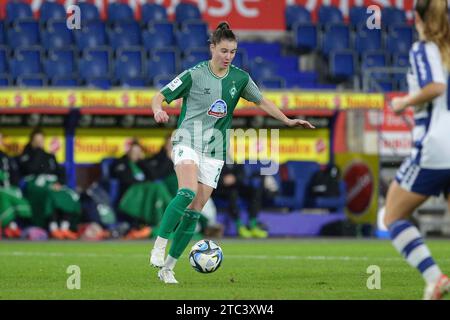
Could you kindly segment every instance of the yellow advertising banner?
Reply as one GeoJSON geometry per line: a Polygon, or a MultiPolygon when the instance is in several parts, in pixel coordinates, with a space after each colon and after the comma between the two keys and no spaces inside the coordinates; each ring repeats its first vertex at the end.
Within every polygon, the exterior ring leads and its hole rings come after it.
{"type": "MultiPolygon", "coordinates": [[[[2,128],[1,131],[3,135],[3,139],[4,149],[7,154],[11,156],[17,156],[21,154],[24,148],[29,141],[29,136],[32,130],[28,128],[2,128]]],[[[60,164],[65,162],[65,155],[66,149],[64,132],[64,128],[42,128],[45,136],[45,151],[55,154],[56,159],[60,164]]]]}
{"type": "Polygon", "coordinates": [[[263,130],[247,129],[243,130],[239,129],[234,129],[230,135],[230,149],[232,153],[231,157],[237,162],[241,163],[245,160],[265,160],[270,159],[278,163],[283,163],[289,161],[315,161],[321,164],[329,163],[330,153],[329,129],[306,130],[286,129],[261,129],[263,130]]]}
{"type": "Polygon", "coordinates": [[[336,154],[335,159],[336,165],[340,168],[342,175],[342,179],[345,181],[347,193],[346,213],[349,219],[356,223],[362,223],[375,224],[377,220],[378,201],[379,193],[379,160],[377,155],[370,155],[351,153],[343,153],[341,154],[336,154]]]}
{"type": "MultiPolygon", "coordinates": [[[[77,90],[57,89],[51,90],[13,89],[0,90],[0,108],[21,108],[42,107],[65,108],[90,108],[94,107],[123,108],[134,108],[139,107],[146,108],[150,108],[152,99],[157,91],[153,90],[128,90],[124,89],[110,90],[105,90],[83,89],[77,90]]],[[[302,109],[341,110],[354,109],[375,109],[382,110],[384,106],[385,96],[381,94],[329,92],[281,91],[264,91],[265,97],[271,100],[280,108],[293,110],[302,109]]],[[[240,99],[237,109],[254,108],[254,104],[243,99],[240,99]]],[[[180,99],[169,106],[176,109],[180,107],[180,99]]]]}
{"type": "Polygon", "coordinates": [[[75,163],[99,163],[102,159],[112,157],[117,158],[122,156],[126,153],[131,142],[136,138],[144,148],[147,155],[151,155],[157,153],[164,144],[166,137],[173,131],[170,129],[122,129],[118,130],[108,129],[77,129],[74,142],[74,159],[75,163]]]}
{"type": "MultiPolygon", "coordinates": [[[[260,130],[248,129],[240,131],[237,129],[230,132],[230,150],[234,150],[232,157],[237,163],[249,159],[256,160],[260,159],[264,160],[271,159],[279,163],[283,163],[290,160],[309,161],[316,161],[322,164],[328,163],[330,155],[329,134],[329,129],[306,130],[284,129],[260,130]]],[[[118,130],[106,129],[77,129],[74,144],[74,162],[79,163],[99,163],[103,158],[123,156],[133,139],[137,139],[143,146],[148,155],[157,153],[163,145],[167,136],[172,133],[172,129],[122,129],[118,130]]]]}

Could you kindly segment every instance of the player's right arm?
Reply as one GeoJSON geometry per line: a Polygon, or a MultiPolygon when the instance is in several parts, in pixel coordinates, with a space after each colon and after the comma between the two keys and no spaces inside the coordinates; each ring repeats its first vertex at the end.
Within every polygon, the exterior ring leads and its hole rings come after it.
{"type": "Polygon", "coordinates": [[[164,123],[168,121],[169,117],[167,113],[162,109],[162,105],[163,101],[170,103],[175,100],[184,96],[188,93],[190,88],[192,84],[192,79],[189,70],[186,70],[175,78],[171,82],[161,89],[161,91],[156,94],[152,101],[152,108],[154,115],[154,117],[157,123],[164,123]]]}

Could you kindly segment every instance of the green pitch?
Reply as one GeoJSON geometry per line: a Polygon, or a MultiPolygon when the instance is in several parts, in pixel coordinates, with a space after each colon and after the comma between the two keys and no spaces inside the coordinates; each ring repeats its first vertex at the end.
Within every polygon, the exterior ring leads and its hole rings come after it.
{"type": "MultiPolygon", "coordinates": [[[[190,267],[186,252],[181,258],[176,269],[176,275],[179,285],[165,285],[157,279],[157,270],[148,266],[148,254],[153,242],[104,242],[98,243],[76,242],[22,242],[0,241],[0,299],[178,299],[182,300],[213,299],[227,300],[232,299],[346,299],[421,299],[424,284],[418,272],[407,264],[393,248],[390,242],[378,240],[342,240],[330,239],[298,240],[292,239],[257,241],[218,240],[224,251],[224,261],[218,271],[212,274],[199,274],[190,267]],[[68,289],[67,284],[75,273],[66,273],[71,264],[80,267],[80,289],[68,289]],[[373,271],[367,270],[372,264],[379,267],[381,289],[368,289],[367,284],[376,284],[373,271]]],[[[435,258],[445,273],[450,273],[450,242],[442,240],[428,240],[428,244],[435,258]]]]}

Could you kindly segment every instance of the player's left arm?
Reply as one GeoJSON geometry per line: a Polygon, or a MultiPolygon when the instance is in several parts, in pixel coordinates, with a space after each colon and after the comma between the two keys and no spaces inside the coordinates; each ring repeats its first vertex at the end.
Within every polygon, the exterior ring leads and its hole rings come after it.
{"type": "Polygon", "coordinates": [[[287,126],[291,127],[300,126],[311,129],[315,128],[311,123],[305,120],[297,119],[291,119],[286,116],[273,102],[265,98],[261,98],[263,99],[259,103],[255,104],[261,109],[274,118],[279,120],[285,124],[287,126]]]}

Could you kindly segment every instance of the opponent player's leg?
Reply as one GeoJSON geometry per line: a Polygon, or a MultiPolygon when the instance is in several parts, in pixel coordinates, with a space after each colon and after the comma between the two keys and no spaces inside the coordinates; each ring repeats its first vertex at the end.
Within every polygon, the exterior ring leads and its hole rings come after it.
{"type": "Polygon", "coordinates": [[[198,166],[193,160],[184,159],[179,162],[175,165],[175,171],[177,176],[179,188],[177,194],[168,205],[164,213],[160,224],[159,233],[155,241],[154,247],[151,252],[150,263],[156,267],[163,267],[164,265],[165,251],[170,235],[175,229],[177,225],[180,221],[184,214],[185,210],[195,197],[197,192],[198,166]]]}
{"type": "Polygon", "coordinates": [[[416,208],[420,206],[428,197],[428,196],[408,191],[401,187],[397,181],[393,181],[390,186],[387,195],[384,221],[389,230],[392,242],[397,251],[402,254],[410,265],[418,269],[426,283],[424,299],[439,299],[449,284],[448,279],[442,272],[432,257],[429,249],[425,244],[419,231],[412,223],[407,220],[412,214],[416,208]]]}

